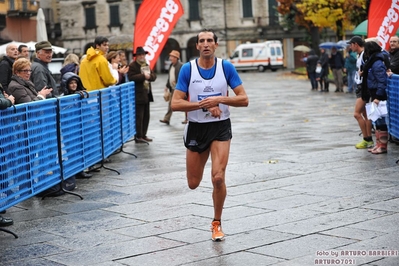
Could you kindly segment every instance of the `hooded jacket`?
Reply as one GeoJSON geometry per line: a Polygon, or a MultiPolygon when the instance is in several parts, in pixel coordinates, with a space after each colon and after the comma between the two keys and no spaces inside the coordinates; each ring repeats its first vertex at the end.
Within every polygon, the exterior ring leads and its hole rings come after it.
{"type": "Polygon", "coordinates": [[[76,92],[85,90],[85,89],[83,85],[79,76],[72,72],[66,72],[63,76],[61,82],[61,91],[63,95],[67,95],[74,94],[75,92],[68,90],[68,84],[71,82],[69,81],[76,80],[77,82],[77,87],[76,92]]]}
{"type": "Polygon", "coordinates": [[[79,70],[78,72],[79,67],[78,65],[74,63],[69,63],[71,64],[68,64],[62,67],[60,71],[61,75],[61,80],[63,76],[63,75],[68,72],[72,72],[76,74],[79,72],[79,70]]]}
{"type": "Polygon", "coordinates": [[[369,58],[364,67],[363,75],[363,79],[367,81],[367,90],[376,90],[376,99],[381,100],[386,100],[387,96],[386,92],[387,80],[386,67],[384,63],[384,56],[382,52],[377,52],[379,53],[372,54],[369,58]]]}
{"type": "Polygon", "coordinates": [[[102,89],[117,83],[117,81],[112,75],[110,71],[108,66],[108,62],[101,50],[97,50],[92,47],[90,47],[87,51],[86,57],[82,61],[80,65],[79,72],[79,77],[80,77],[84,87],[89,91],[97,90],[102,89]]]}

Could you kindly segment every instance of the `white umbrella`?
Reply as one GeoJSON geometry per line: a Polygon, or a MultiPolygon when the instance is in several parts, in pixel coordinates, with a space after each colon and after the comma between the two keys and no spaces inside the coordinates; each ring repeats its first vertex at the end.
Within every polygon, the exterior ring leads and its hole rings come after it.
{"type": "Polygon", "coordinates": [[[308,47],[304,45],[297,45],[299,46],[295,46],[293,50],[296,51],[300,51],[306,53],[304,52],[309,52],[311,49],[308,47]]]}
{"type": "Polygon", "coordinates": [[[36,31],[37,37],[36,35],[37,41],[37,42],[46,41],[48,41],[47,34],[46,26],[45,21],[45,17],[42,8],[39,8],[37,14],[37,20],[36,31]]]}
{"type": "MultiPolygon", "coordinates": [[[[65,48],[52,45],[53,51],[56,54],[60,53],[63,54],[68,50],[65,48]]],[[[27,48],[31,51],[35,51],[35,46],[36,42],[31,41],[27,43],[24,43],[29,47],[27,48]]]]}
{"type": "Polygon", "coordinates": [[[338,41],[337,44],[338,45],[344,48],[346,48],[349,44],[347,40],[340,40],[342,41],[338,41]]]}

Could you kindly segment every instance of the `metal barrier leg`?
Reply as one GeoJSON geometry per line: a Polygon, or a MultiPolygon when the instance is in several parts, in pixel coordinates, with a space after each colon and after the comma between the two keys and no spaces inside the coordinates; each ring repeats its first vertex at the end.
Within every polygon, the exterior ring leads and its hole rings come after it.
{"type": "MultiPolygon", "coordinates": [[[[90,171],[88,172],[97,170],[101,168],[116,172],[119,176],[120,174],[120,172],[116,170],[105,166],[104,163],[105,159],[104,148],[104,138],[103,119],[103,115],[101,111],[100,114],[100,129],[102,150],[102,157],[101,164],[99,167],[88,170],[90,171]]],[[[100,90],[100,98],[99,102],[100,110],[102,110],[102,93],[100,90]]]]}
{"type": "Polygon", "coordinates": [[[12,235],[16,238],[18,238],[18,235],[17,235],[13,232],[9,230],[2,228],[0,228],[0,232],[1,231],[8,233],[12,235]]]}
{"type": "Polygon", "coordinates": [[[57,193],[61,191],[67,194],[69,194],[79,197],[82,201],[84,198],[80,195],[78,194],[65,189],[64,186],[65,181],[62,176],[62,179],[60,185],[60,189],[58,191],[54,192],[50,192],[46,194],[43,197],[42,195],[42,200],[43,200],[47,197],[51,197],[51,195],[57,193]]]}
{"type": "MultiPolygon", "coordinates": [[[[127,152],[123,150],[123,143],[121,147],[121,148],[113,153],[112,155],[115,155],[122,152],[123,153],[134,156],[136,158],[138,158],[137,155],[133,154],[134,153],[127,152]]],[[[129,142],[128,140],[127,142],[129,142]]]]}
{"type": "Polygon", "coordinates": [[[101,168],[102,168],[112,171],[116,172],[119,176],[120,174],[120,172],[116,170],[105,166],[104,163],[104,158],[101,162],[99,167],[94,167],[90,169],[89,167],[88,173],[89,172],[95,172],[101,168]]]}

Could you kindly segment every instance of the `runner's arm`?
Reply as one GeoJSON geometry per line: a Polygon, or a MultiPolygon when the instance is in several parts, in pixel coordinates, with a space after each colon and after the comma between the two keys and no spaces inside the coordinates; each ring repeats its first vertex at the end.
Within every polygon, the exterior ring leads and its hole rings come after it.
{"type": "Polygon", "coordinates": [[[219,96],[209,97],[200,101],[199,103],[199,107],[202,108],[209,108],[223,104],[230,106],[237,107],[244,107],[248,106],[249,102],[248,97],[243,86],[244,85],[238,85],[237,87],[233,89],[235,96],[229,97],[231,96],[219,96]]]}

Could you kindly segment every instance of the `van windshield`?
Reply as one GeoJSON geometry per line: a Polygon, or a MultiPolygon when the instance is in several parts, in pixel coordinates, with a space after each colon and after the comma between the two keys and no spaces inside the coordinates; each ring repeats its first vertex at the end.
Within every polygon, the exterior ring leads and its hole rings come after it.
{"type": "Polygon", "coordinates": [[[230,58],[231,59],[239,57],[239,51],[234,51],[230,58]]]}

